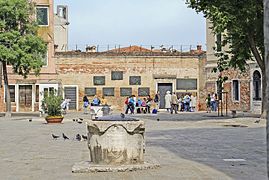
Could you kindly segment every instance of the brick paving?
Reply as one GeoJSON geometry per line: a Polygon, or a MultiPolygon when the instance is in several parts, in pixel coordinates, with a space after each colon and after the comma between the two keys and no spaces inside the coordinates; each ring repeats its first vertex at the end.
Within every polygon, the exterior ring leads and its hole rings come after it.
{"type": "Polygon", "coordinates": [[[79,142],[74,140],[76,133],[86,134],[86,128],[85,123],[81,124],[72,121],[73,118],[81,117],[85,119],[89,116],[81,113],[67,113],[63,124],[51,125],[45,124],[44,118],[32,117],[33,121],[29,122],[27,117],[15,117],[11,119],[0,118],[0,130],[1,134],[0,139],[0,168],[1,170],[0,175],[1,179],[94,179],[155,179],[250,179],[267,179],[266,172],[265,120],[261,120],[260,123],[254,123],[258,118],[245,114],[241,114],[239,118],[221,117],[217,117],[216,114],[198,113],[181,113],[177,115],[172,115],[165,112],[162,112],[157,115],[135,115],[135,117],[143,119],[146,124],[146,156],[152,158],[161,164],[160,168],[152,170],[145,170],[132,172],[112,173],[78,174],[71,173],[71,167],[77,162],[88,160],[88,149],[85,141],[79,142]],[[51,136],[52,133],[59,135],[64,132],[71,140],[64,140],[61,138],[57,140],[53,140],[51,136]],[[243,159],[246,161],[225,161],[222,159],[243,159]],[[242,127],[232,127],[232,125],[245,125],[242,127]]]}

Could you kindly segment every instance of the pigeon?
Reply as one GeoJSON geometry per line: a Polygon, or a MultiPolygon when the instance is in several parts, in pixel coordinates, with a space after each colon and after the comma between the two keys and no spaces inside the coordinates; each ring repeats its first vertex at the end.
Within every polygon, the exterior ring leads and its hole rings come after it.
{"type": "Polygon", "coordinates": [[[254,122],[255,123],[259,123],[260,121],[260,119],[259,119],[254,122]]]}
{"type": "Polygon", "coordinates": [[[52,134],[53,139],[57,139],[61,136],[59,136],[52,134]]]}
{"type": "Polygon", "coordinates": [[[157,122],[158,121],[161,119],[157,118],[157,122]]]}
{"type": "Polygon", "coordinates": [[[77,123],[82,124],[82,121],[77,121],[77,123]]]}
{"type": "Polygon", "coordinates": [[[29,122],[32,122],[32,119],[29,119],[29,122]]]}
{"type": "Polygon", "coordinates": [[[79,118],[79,120],[83,121],[83,118],[79,118]]]}
{"type": "Polygon", "coordinates": [[[62,135],[63,136],[64,140],[69,139],[63,132],[62,135]]]}
{"type": "Polygon", "coordinates": [[[122,113],[120,114],[121,118],[125,118],[125,114],[122,113]]]}
{"type": "Polygon", "coordinates": [[[73,119],[74,123],[76,120],[77,119],[73,119]]]}
{"type": "Polygon", "coordinates": [[[76,140],[81,141],[81,139],[82,139],[80,134],[77,134],[76,136],[76,140]]]}
{"type": "Polygon", "coordinates": [[[86,140],[88,139],[87,135],[82,135],[82,137],[85,141],[86,140]]]}

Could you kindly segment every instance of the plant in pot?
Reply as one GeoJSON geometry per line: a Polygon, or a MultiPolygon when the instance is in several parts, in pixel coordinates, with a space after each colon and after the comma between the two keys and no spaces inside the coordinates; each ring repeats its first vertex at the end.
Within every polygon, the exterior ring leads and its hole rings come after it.
{"type": "Polygon", "coordinates": [[[48,123],[61,123],[64,117],[62,115],[61,102],[62,104],[62,97],[58,95],[59,94],[55,91],[53,91],[48,94],[44,94],[44,98],[42,102],[42,108],[45,113],[47,113],[47,115],[45,118],[45,119],[47,122],[48,123]]]}

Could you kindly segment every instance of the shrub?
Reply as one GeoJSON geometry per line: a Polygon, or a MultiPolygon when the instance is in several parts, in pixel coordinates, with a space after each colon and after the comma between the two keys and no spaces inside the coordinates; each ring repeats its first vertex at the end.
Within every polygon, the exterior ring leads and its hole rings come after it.
{"type": "Polygon", "coordinates": [[[62,101],[62,97],[58,95],[59,94],[55,91],[50,92],[49,94],[45,94],[45,97],[42,102],[42,107],[43,111],[47,113],[49,117],[50,116],[62,116],[61,105],[62,101]]]}

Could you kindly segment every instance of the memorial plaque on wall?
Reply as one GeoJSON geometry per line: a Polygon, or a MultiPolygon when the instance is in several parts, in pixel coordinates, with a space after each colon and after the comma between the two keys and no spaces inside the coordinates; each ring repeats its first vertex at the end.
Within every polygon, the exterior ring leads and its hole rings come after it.
{"type": "Polygon", "coordinates": [[[106,96],[114,96],[114,88],[103,88],[103,95],[106,96]]]}
{"type": "Polygon", "coordinates": [[[177,81],[176,86],[177,90],[197,90],[197,79],[177,79],[177,81]]]}
{"type": "Polygon", "coordinates": [[[138,88],[138,96],[148,96],[150,93],[150,88],[138,88]]]}
{"type": "Polygon", "coordinates": [[[130,76],[129,79],[129,85],[141,85],[141,76],[130,76]]]}
{"type": "Polygon", "coordinates": [[[85,95],[89,96],[93,96],[96,95],[96,88],[87,88],[86,86],[85,91],[85,95]]]}
{"type": "Polygon", "coordinates": [[[123,80],[123,71],[112,71],[111,74],[111,79],[114,80],[123,80]]]}
{"type": "Polygon", "coordinates": [[[120,88],[120,95],[123,96],[131,96],[132,94],[132,88],[120,88]]]}
{"type": "Polygon", "coordinates": [[[94,85],[105,85],[105,76],[94,76],[93,79],[94,85]]]}

